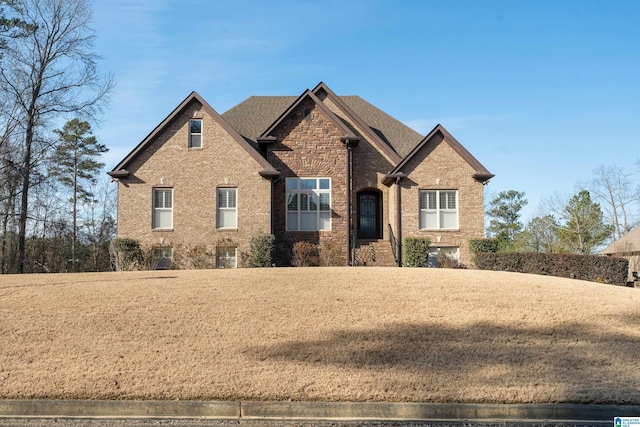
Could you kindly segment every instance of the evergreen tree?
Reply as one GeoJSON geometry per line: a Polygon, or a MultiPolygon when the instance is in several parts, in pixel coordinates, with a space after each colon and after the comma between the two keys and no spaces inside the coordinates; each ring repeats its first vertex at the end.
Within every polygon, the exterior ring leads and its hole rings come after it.
{"type": "Polygon", "coordinates": [[[562,215],[564,223],[558,230],[558,236],[562,244],[573,252],[584,254],[591,254],[597,246],[603,243],[611,236],[613,229],[611,225],[604,224],[603,219],[603,214],[599,204],[592,201],[589,191],[583,190],[572,197],[564,208],[562,215]]]}
{"type": "Polygon", "coordinates": [[[509,190],[498,193],[500,194],[490,202],[490,208],[486,213],[491,218],[489,226],[487,230],[492,237],[498,239],[501,250],[509,250],[513,244],[516,234],[522,231],[523,225],[519,220],[522,208],[529,202],[524,197],[526,193],[513,190],[509,190]]]}
{"type": "Polygon", "coordinates": [[[96,175],[105,165],[97,160],[103,154],[109,150],[103,145],[97,142],[95,137],[91,133],[91,128],[88,122],[77,119],[72,119],[65,124],[62,130],[53,130],[58,136],[58,144],[51,159],[52,163],[50,170],[51,176],[57,178],[60,183],[71,190],[72,216],[72,264],[74,272],[76,261],[77,221],[78,200],[89,200],[94,197],[88,185],[96,183],[96,175]]]}

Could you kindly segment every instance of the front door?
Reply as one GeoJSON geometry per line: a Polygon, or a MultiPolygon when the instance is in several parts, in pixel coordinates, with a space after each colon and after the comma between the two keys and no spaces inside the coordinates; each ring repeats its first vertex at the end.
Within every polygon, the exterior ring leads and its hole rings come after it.
{"type": "Polygon", "coordinates": [[[381,233],[380,196],[379,192],[371,191],[366,191],[358,193],[358,226],[357,230],[358,238],[363,239],[377,239],[381,238],[381,233]]]}

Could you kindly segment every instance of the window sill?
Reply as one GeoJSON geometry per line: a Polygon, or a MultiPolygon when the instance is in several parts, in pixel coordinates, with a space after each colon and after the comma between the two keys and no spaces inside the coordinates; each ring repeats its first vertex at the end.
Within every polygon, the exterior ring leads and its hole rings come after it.
{"type": "Polygon", "coordinates": [[[419,229],[419,232],[423,232],[427,233],[428,232],[432,233],[437,232],[460,232],[460,229],[458,228],[454,229],[419,229]]]}
{"type": "Polygon", "coordinates": [[[172,228],[152,228],[152,232],[172,232],[175,230],[172,228]]]}
{"type": "Polygon", "coordinates": [[[193,150],[196,151],[201,150],[204,148],[202,147],[188,147],[189,150],[193,150]]]}
{"type": "Polygon", "coordinates": [[[216,231],[225,232],[237,232],[240,230],[237,228],[216,228],[216,231]]]}

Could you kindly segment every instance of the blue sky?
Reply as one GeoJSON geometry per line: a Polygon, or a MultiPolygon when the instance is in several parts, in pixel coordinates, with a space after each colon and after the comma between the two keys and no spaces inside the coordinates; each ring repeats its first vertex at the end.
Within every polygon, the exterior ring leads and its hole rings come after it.
{"type": "Polygon", "coordinates": [[[95,50],[101,55],[100,70],[114,74],[117,84],[110,107],[95,132],[99,140],[111,149],[105,160],[110,170],[193,90],[199,92],[220,114],[251,95],[297,95],[323,81],[339,95],[359,95],[424,135],[440,122],[477,158],[496,176],[485,190],[487,199],[506,189],[524,191],[529,202],[522,219],[526,222],[538,212],[539,202],[555,193],[574,194],[577,182],[589,180],[599,165],[616,165],[634,170],[640,155],[640,1],[521,1],[297,0],[267,1],[251,0],[95,0],[94,10],[95,50]]]}

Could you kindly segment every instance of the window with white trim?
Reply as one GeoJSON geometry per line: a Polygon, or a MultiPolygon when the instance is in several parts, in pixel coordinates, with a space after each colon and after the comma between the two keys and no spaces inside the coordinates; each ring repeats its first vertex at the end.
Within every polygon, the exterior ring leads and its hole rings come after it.
{"type": "Polygon", "coordinates": [[[456,190],[419,190],[419,229],[458,229],[458,202],[457,198],[458,194],[456,190]]]}
{"type": "Polygon", "coordinates": [[[429,252],[427,264],[428,267],[440,267],[442,262],[447,261],[455,265],[459,263],[460,256],[458,247],[430,247],[429,252]]]}
{"type": "Polygon", "coordinates": [[[171,247],[156,247],[153,252],[152,265],[153,269],[158,270],[167,269],[171,269],[173,264],[173,252],[171,247]]]}
{"type": "Polygon", "coordinates": [[[216,250],[216,264],[217,268],[237,268],[237,248],[234,246],[218,246],[216,250]]]}
{"type": "Polygon", "coordinates": [[[330,178],[286,178],[286,227],[287,231],[322,231],[331,230],[331,182],[330,178]]]}
{"type": "Polygon", "coordinates": [[[202,119],[193,119],[189,121],[189,148],[202,148],[202,119]]]}
{"type": "Polygon", "coordinates": [[[157,188],[153,190],[153,210],[152,229],[173,229],[173,189],[169,188],[157,188]]]}
{"type": "Polygon", "coordinates": [[[237,188],[218,188],[217,193],[217,228],[237,229],[237,188]]]}

